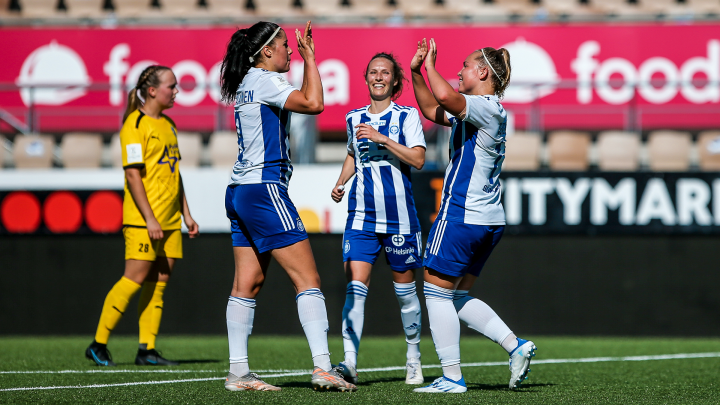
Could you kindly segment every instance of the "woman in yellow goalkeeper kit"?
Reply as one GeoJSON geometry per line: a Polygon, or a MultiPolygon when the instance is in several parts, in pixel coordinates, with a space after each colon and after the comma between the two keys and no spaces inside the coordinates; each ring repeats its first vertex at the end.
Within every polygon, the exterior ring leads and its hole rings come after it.
{"type": "Polygon", "coordinates": [[[172,107],[178,90],[176,77],[168,67],[155,65],[147,68],[141,73],[135,88],[130,91],[122,129],[120,134],[125,182],[123,210],[123,232],[125,240],[125,269],[123,277],[115,284],[106,297],[94,341],[86,350],[86,356],[100,366],[115,366],[106,347],[111,332],[118,323],[135,293],[143,287],[139,302],[139,349],[135,361],[136,365],[174,365],[179,363],[162,358],[155,349],[155,339],[159,329],[163,306],[163,294],[176,260],[182,258],[181,213],[192,239],[198,235],[198,226],[190,214],[179,170],[181,156],[178,149],[175,123],[161,112],[172,107]]]}

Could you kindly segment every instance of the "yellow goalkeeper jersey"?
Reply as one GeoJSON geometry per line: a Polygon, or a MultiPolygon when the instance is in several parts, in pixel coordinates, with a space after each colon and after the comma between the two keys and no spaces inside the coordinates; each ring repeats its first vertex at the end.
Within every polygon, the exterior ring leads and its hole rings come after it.
{"type": "MultiPolygon", "coordinates": [[[[177,142],[176,128],[173,121],[164,115],[157,120],[137,110],[128,116],[120,132],[120,139],[122,151],[123,168],[139,168],[149,203],[155,216],[163,230],[175,230],[181,228],[181,212],[179,162],[181,158],[177,142]]],[[[123,217],[123,225],[129,226],[146,227],[146,223],[137,206],[129,190],[126,178],[124,190],[123,217]]]]}

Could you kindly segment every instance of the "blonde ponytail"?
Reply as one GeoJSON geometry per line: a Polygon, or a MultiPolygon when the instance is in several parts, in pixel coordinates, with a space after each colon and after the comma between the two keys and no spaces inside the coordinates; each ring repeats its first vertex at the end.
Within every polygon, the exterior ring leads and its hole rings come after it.
{"type": "Polygon", "coordinates": [[[511,73],[510,55],[508,50],[504,48],[497,49],[497,50],[491,47],[486,47],[477,51],[482,54],[475,59],[483,66],[488,66],[492,72],[491,82],[492,81],[495,93],[498,97],[502,99],[505,91],[510,83],[511,73]]]}
{"type": "Polygon", "coordinates": [[[147,91],[149,87],[158,87],[160,84],[160,74],[166,70],[170,70],[170,68],[159,65],[151,65],[143,70],[138,79],[137,85],[128,92],[127,106],[123,118],[123,123],[129,115],[144,105],[145,100],[148,96],[147,91]]]}

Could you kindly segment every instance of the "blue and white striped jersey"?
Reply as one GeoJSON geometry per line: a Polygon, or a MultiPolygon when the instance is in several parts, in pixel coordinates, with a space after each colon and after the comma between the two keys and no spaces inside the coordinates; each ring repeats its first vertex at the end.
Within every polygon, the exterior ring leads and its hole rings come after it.
{"type": "Polygon", "coordinates": [[[420,231],[420,227],[412,193],[411,180],[411,168],[383,146],[365,139],[360,140],[356,138],[356,125],[366,123],[382,134],[401,144],[410,148],[417,146],[426,147],[423,131],[418,112],[415,108],[400,106],[392,102],[390,106],[384,111],[378,114],[370,114],[367,106],[349,112],[346,117],[348,139],[347,148],[349,154],[354,156],[356,177],[353,181],[348,202],[348,216],[346,229],[362,230],[379,233],[400,234],[406,235],[420,231]]]}
{"type": "Polygon", "coordinates": [[[290,159],[290,145],[288,134],[291,112],[282,110],[288,97],[296,89],[278,73],[256,68],[251,68],[238,87],[234,111],[236,128],[238,137],[238,159],[234,166],[230,181],[230,185],[268,183],[278,183],[287,187],[292,174],[292,167],[290,159]]]}
{"type": "Polygon", "coordinates": [[[466,101],[466,113],[463,120],[447,114],[453,126],[449,145],[450,161],[445,173],[443,188],[443,197],[437,219],[479,225],[505,225],[505,215],[501,201],[501,192],[499,178],[505,155],[505,146],[507,114],[496,95],[469,96],[464,94],[466,101]]]}

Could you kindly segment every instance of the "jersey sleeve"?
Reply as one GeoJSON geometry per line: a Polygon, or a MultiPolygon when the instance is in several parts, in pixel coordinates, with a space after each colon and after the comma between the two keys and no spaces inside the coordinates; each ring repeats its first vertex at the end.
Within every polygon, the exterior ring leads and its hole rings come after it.
{"type": "Polygon", "coordinates": [[[346,115],[346,128],[348,140],[347,141],[347,153],[351,155],[355,155],[355,152],[353,143],[354,133],[350,117],[346,115]]]}
{"type": "Polygon", "coordinates": [[[473,96],[463,95],[466,100],[466,114],[464,120],[465,121],[469,122],[479,128],[482,127],[486,127],[497,113],[497,107],[488,100],[480,96],[473,96]]]}
{"type": "Polygon", "coordinates": [[[445,111],[445,115],[451,125],[454,125],[454,120],[456,120],[456,117],[452,115],[452,114],[447,111],[445,111]]]}
{"type": "Polygon", "coordinates": [[[268,72],[267,76],[261,80],[260,91],[261,89],[261,101],[266,104],[274,107],[283,108],[290,94],[297,89],[292,86],[283,76],[278,73],[272,72],[268,72]]]}
{"type": "Polygon", "coordinates": [[[403,133],[405,137],[406,146],[410,148],[421,146],[426,149],[426,144],[423,130],[418,111],[416,109],[412,108],[409,113],[403,124],[403,133]]]}
{"type": "Polygon", "coordinates": [[[145,158],[144,160],[146,142],[144,133],[139,129],[139,122],[137,129],[135,123],[130,122],[123,126],[120,132],[120,139],[122,156],[123,168],[134,167],[145,167],[145,158]]]}

